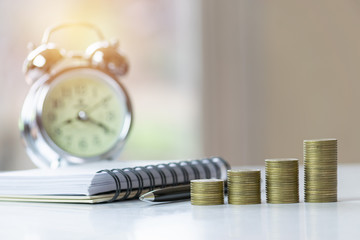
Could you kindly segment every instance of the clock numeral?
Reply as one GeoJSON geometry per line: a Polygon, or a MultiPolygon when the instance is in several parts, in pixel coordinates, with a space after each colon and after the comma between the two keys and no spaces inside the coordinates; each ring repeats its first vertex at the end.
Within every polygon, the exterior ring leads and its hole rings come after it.
{"type": "Polygon", "coordinates": [[[114,113],[110,111],[111,112],[107,112],[106,116],[106,120],[111,121],[113,121],[115,118],[115,114],[114,113]]]}
{"type": "Polygon", "coordinates": [[[56,128],[55,130],[55,134],[59,136],[62,135],[62,130],[60,128],[56,128]]]}
{"type": "Polygon", "coordinates": [[[102,105],[104,108],[108,108],[109,106],[109,101],[110,101],[112,97],[110,96],[107,97],[102,100],[102,105]]]}
{"type": "Polygon", "coordinates": [[[83,150],[86,150],[88,148],[88,144],[86,140],[82,139],[81,141],[79,141],[78,145],[79,143],[79,148],[83,150]]]}
{"type": "Polygon", "coordinates": [[[61,96],[64,97],[71,97],[71,89],[67,88],[66,88],[65,87],[61,89],[61,96]]]}
{"type": "Polygon", "coordinates": [[[98,96],[98,89],[94,87],[92,90],[92,96],[95,98],[99,97],[98,96]]]}
{"type": "Polygon", "coordinates": [[[52,112],[49,112],[47,116],[48,121],[53,122],[57,119],[56,114],[52,112]]]}
{"type": "Polygon", "coordinates": [[[100,136],[95,135],[93,138],[93,141],[94,145],[100,145],[101,147],[102,143],[101,145],[101,141],[99,137],[100,136]]]}
{"type": "Polygon", "coordinates": [[[71,136],[66,136],[65,141],[66,139],[66,144],[67,146],[71,146],[72,144],[73,137],[71,136]]]}
{"type": "Polygon", "coordinates": [[[54,99],[53,98],[52,103],[53,108],[60,108],[64,106],[63,101],[59,99],[54,99]]]}
{"type": "Polygon", "coordinates": [[[86,85],[80,84],[82,85],[79,85],[75,86],[75,92],[80,95],[84,95],[86,92],[86,85]]]}

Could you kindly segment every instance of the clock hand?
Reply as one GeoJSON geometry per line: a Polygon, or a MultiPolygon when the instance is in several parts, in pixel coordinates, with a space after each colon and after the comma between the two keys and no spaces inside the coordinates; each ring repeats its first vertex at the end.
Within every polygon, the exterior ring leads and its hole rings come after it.
{"type": "MultiPolygon", "coordinates": [[[[88,113],[91,112],[97,108],[104,104],[112,98],[112,96],[110,95],[104,98],[100,101],[95,104],[85,111],[81,111],[79,112],[77,117],[68,119],[64,121],[60,124],[59,124],[58,128],[71,123],[76,119],[81,120],[88,120],[88,113]]],[[[102,125],[101,127],[105,129],[103,126],[106,126],[102,124],[99,125],[98,123],[99,126],[102,125]]],[[[105,131],[109,131],[108,128],[106,128],[107,130],[105,131]]]]}
{"type": "Polygon", "coordinates": [[[109,127],[108,127],[102,123],[91,118],[88,118],[87,122],[88,120],[89,122],[94,124],[98,126],[103,129],[105,129],[103,130],[107,133],[111,132],[110,131],[109,127]]]}
{"type": "Polygon", "coordinates": [[[59,128],[65,125],[71,124],[72,123],[74,119],[70,118],[72,119],[69,119],[65,120],[58,125],[57,128],[59,128]]]}
{"type": "Polygon", "coordinates": [[[110,95],[102,99],[98,102],[92,106],[87,109],[85,109],[87,113],[89,113],[93,111],[110,100],[113,97],[110,95]]]}
{"type": "Polygon", "coordinates": [[[103,129],[104,129],[105,132],[108,133],[110,132],[110,128],[105,125],[102,123],[93,119],[94,118],[90,118],[88,114],[84,111],[80,111],[78,114],[77,119],[81,121],[88,122],[89,122],[98,126],[103,129]]]}

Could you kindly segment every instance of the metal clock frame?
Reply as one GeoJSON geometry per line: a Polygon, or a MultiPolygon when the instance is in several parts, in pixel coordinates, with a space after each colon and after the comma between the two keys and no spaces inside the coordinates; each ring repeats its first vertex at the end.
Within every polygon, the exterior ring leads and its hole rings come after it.
{"type": "Polygon", "coordinates": [[[55,168],[63,166],[93,162],[104,160],[112,160],[118,156],[124,145],[132,124],[133,117],[131,103],[127,91],[118,79],[113,74],[102,69],[84,65],[86,66],[68,67],[54,74],[46,74],[33,84],[28,95],[25,100],[19,123],[19,127],[24,141],[27,148],[27,153],[38,166],[49,168],[55,168]],[[44,101],[53,81],[60,75],[75,70],[91,71],[93,74],[97,74],[109,85],[118,89],[117,90],[123,94],[125,101],[125,108],[124,124],[116,142],[108,151],[100,155],[92,157],[83,157],[68,153],[55,144],[48,135],[45,130],[42,123],[42,110],[44,101]],[[100,75],[106,76],[106,80],[100,75]]]}

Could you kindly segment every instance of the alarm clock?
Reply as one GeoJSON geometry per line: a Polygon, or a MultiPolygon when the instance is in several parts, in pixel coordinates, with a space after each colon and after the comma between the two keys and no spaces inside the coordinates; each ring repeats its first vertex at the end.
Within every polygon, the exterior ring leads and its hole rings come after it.
{"type": "Polygon", "coordinates": [[[63,24],[45,30],[41,44],[30,52],[24,64],[24,71],[27,83],[32,84],[23,106],[19,123],[19,127],[29,156],[38,167],[55,168],[69,165],[80,164],[104,160],[112,160],[118,157],[123,147],[129,133],[132,121],[132,110],[128,93],[120,80],[127,72],[129,67],[127,58],[120,52],[117,41],[110,42],[105,40],[102,33],[96,26],[86,23],[78,23],[74,24],[63,24]],[[49,41],[51,35],[56,31],[73,26],[84,27],[96,32],[99,41],[92,44],[83,52],[66,51],[57,47],[55,43],[49,41]]]}

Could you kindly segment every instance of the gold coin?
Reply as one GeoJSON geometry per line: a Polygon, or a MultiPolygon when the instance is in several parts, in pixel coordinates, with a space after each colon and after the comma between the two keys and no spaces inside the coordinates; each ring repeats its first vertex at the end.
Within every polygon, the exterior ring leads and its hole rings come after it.
{"type": "Polygon", "coordinates": [[[215,205],[224,204],[224,180],[218,179],[197,179],[191,181],[191,193],[190,191],[191,199],[191,204],[196,205],[215,205]]]}
{"type": "Polygon", "coordinates": [[[298,173],[298,159],[294,158],[288,158],[284,159],[265,159],[266,171],[266,194],[268,203],[295,203],[299,202],[299,194],[298,190],[299,186],[298,173]]]}
{"type": "Polygon", "coordinates": [[[337,200],[337,139],[318,139],[316,140],[304,140],[304,173],[305,181],[304,188],[305,198],[305,202],[333,202],[337,200]]]}
{"type": "Polygon", "coordinates": [[[250,204],[257,204],[261,203],[261,187],[260,189],[261,181],[260,177],[261,173],[259,169],[242,169],[240,170],[228,170],[227,173],[228,178],[227,182],[228,190],[228,200],[229,204],[245,205],[250,204]]]}

